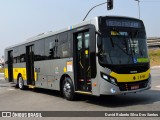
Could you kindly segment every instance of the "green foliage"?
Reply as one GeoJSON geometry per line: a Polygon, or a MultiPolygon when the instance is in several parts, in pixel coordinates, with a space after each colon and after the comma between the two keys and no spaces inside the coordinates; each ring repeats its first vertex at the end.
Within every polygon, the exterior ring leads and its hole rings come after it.
{"type": "Polygon", "coordinates": [[[149,56],[152,57],[156,56],[160,56],[160,49],[150,49],[149,52],[149,56]]]}
{"type": "Polygon", "coordinates": [[[159,67],[160,63],[160,49],[149,49],[149,54],[151,66],[157,66],[158,65],[159,67]]]}

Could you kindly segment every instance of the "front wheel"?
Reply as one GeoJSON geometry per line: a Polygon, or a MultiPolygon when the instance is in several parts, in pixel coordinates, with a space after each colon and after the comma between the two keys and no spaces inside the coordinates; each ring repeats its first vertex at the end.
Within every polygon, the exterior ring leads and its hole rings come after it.
{"type": "Polygon", "coordinates": [[[72,101],[70,100],[74,100],[75,95],[74,94],[74,89],[73,84],[70,78],[65,78],[65,80],[64,80],[62,85],[63,95],[66,99],[72,101]]]}

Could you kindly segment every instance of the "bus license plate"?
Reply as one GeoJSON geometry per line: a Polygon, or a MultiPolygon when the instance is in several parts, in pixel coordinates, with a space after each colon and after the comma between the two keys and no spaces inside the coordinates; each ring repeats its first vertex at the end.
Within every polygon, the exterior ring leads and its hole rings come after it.
{"type": "Polygon", "coordinates": [[[131,85],[131,90],[134,90],[139,89],[139,85],[133,85],[132,87],[131,85]]]}

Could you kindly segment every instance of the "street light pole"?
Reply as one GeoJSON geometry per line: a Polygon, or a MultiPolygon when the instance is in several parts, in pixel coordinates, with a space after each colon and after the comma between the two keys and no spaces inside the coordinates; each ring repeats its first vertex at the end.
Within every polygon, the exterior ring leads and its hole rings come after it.
{"type": "Polygon", "coordinates": [[[134,0],[138,2],[138,6],[139,16],[139,20],[140,18],[140,0],[134,0]]]}
{"type": "Polygon", "coordinates": [[[107,4],[107,2],[106,2],[99,4],[91,8],[83,20],[84,21],[90,12],[95,8],[104,4],[107,4]]]}

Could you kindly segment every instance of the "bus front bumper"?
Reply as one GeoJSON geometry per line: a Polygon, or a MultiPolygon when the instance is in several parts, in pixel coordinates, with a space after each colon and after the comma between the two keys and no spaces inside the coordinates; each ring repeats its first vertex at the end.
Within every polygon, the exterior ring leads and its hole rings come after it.
{"type": "Polygon", "coordinates": [[[100,95],[116,95],[121,94],[134,93],[150,89],[151,87],[151,77],[148,77],[150,78],[145,81],[139,81],[141,82],[134,84],[136,83],[128,83],[130,84],[124,83],[122,85],[122,83],[118,85],[115,85],[103,80],[103,82],[100,87],[100,95]]]}

